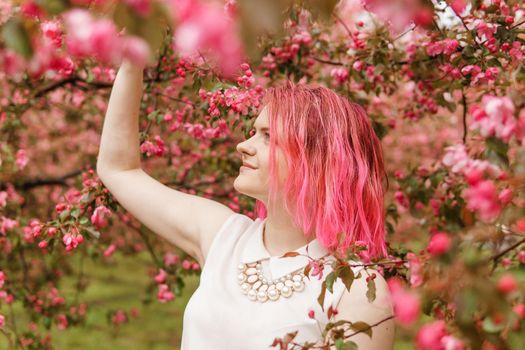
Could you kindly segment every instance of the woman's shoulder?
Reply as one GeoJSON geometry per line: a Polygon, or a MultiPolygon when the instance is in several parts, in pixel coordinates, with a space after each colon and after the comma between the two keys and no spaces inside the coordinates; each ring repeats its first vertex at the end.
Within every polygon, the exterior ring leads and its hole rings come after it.
{"type": "Polygon", "coordinates": [[[220,251],[222,252],[230,250],[225,250],[225,248],[231,249],[243,236],[252,231],[261,223],[261,219],[257,218],[254,220],[247,215],[240,213],[234,212],[227,217],[216,232],[210,237],[207,250],[204,256],[206,261],[213,251],[220,251]]]}

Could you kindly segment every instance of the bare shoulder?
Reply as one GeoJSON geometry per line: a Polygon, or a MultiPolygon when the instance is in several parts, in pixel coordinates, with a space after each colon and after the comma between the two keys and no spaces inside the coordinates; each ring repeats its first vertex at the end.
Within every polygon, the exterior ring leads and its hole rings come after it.
{"type": "Polygon", "coordinates": [[[371,339],[368,335],[363,333],[357,334],[350,339],[358,345],[359,350],[376,349],[392,349],[394,342],[395,332],[393,316],[393,306],[388,286],[383,276],[375,269],[368,268],[360,270],[361,277],[354,280],[349,291],[345,289],[337,307],[338,312],[334,317],[334,321],[343,320],[354,322],[362,321],[373,327],[371,339]],[[368,285],[366,278],[375,274],[374,282],[375,286],[375,298],[370,302],[367,297],[368,285]]]}

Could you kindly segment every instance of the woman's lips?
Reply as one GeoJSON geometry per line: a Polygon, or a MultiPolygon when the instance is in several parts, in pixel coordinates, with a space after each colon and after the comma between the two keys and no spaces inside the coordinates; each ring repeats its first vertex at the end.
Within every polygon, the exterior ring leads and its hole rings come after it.
{"type": "Polygon", "coordinates": [[[240,170],[256,170],[253,168],[251,168],[247,166],[243,165],[241,165],[240,170]]]}

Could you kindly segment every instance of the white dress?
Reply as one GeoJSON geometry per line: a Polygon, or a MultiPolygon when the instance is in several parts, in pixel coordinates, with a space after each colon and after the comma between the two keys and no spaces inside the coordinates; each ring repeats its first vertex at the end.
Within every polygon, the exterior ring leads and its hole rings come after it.
{"type": "MultiPolygon", "coordinates": [[[[320,293],[322,280],[331,270],[330,266],[326,265],[322,279],[312,276],[306,281],[304,291],[294,293],[288,298],[281,296],[275,301],[269,300],[265,302],[251,301],[241,290],[237,280],[238,266],[241,262],[249,263],[262,259],[262,273],[268,279],[279,278],[307,265],[309,258],[301,256],[283,258],[270,256],[263,243],[262,233],[265,220],[258,218],[254,220],[243,214],[234,213],[224,223],[212,242],[207,259],[202,269],[199,286],[188,302],[184,311],[181,350],[227,349],[240,350],[279,349],[271,346],[275,337],[284,337],[288,332],[298,331],[294,341],[300,343],[308,341],[315,342],[322,340],[322,330],[329,321],[326,314],[329,306],[336,308],[345,288],[341,280],[336,280],[333,287],[333,294],[326,290],[323,312],[317,300],[320,293]],[[308,313],[311,309],[315,311],[315,319],[309,318],[308,313]]],[[[329,252],[315,240],[295,251],[306,255],[306,246],[310,257],[320,258],[329,252]]],[[[354,267],[355,274],[360,267],[354,267]]]]}

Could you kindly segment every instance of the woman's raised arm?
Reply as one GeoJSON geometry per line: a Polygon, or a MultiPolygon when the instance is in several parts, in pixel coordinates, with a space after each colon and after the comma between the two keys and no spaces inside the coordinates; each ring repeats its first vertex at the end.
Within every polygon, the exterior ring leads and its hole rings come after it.
{"type": "Polygon", "coordinates": [[[124,61],[116,76],[104,122],[97,164],[97,174],[105,186],[125,209],[151,230],[173,243],[196,259],[202,266],[207,256],[208,250],[215,235],[227,218],[234,213],[230,208],[216,201],[175,190],[162,184],[142,170],[140,160],[138,118],[142,93],[143,67],[124,61]]]}

